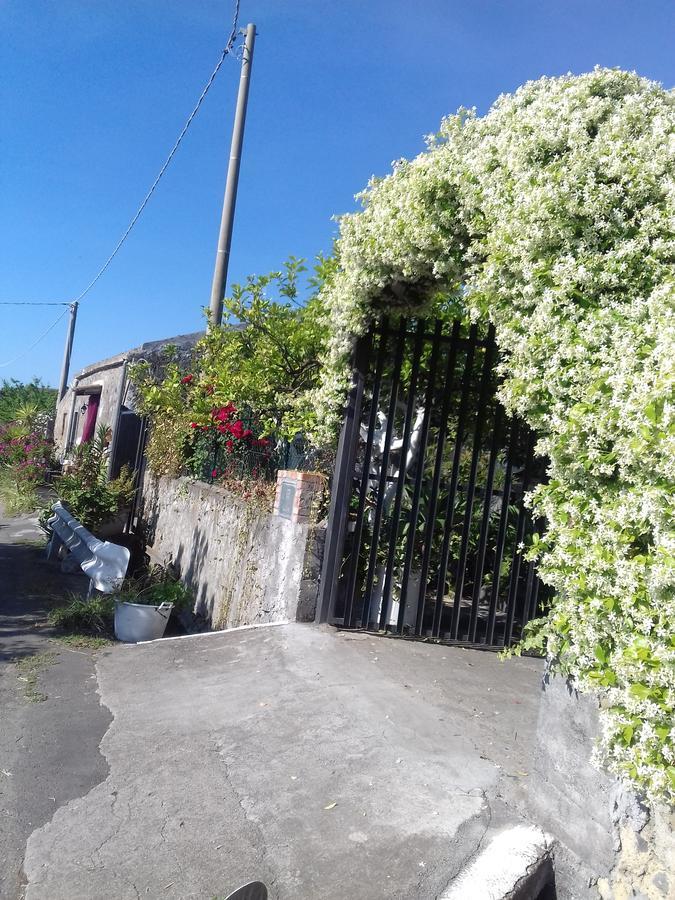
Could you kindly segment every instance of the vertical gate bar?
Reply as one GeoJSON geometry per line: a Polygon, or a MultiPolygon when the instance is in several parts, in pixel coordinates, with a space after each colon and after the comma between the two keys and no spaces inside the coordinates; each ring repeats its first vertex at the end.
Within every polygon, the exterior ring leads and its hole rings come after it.
{"type": "Polygon", "coordinates": [[[371,544],[364,595],[364,605],[362,615],[362,627],[367,628],[369,623],[370,608],[374,581],[379,539],[383,510],[383,502],[386,485],[388,464],[397,402],[406,332],[406,320],[401,316],[398,330],[387,422],[385,437],[381,461],[381,470],[377,490],[375,511],[371,539],[371,544]]]}
{"type": "Polygon", "coordinates": [[[436,594],[432,631],[432,637],[439,637],[442,618],[443,602],[449,557],[450,541],[454,524],[454,504],[456,495],[463,434],[471,383],[477,335],[477,325],[472,325],[470,331],[467,347],[456,433],[453,454],[453,460],[444,520],[444,533],[436,594]]]}
{"type": "Polygon", "coordinates": [[[348,585],[345,602],[345,612],[344,623],[345,627],[353,627],[354,602],[358,572],[365,506],[370,482],[370,470],[374,433],[377,418],[379,398],[388,334],[388,322],[385,318],[379,331],[379,341],[372,393],[372,398],[364,457],[355,528],[353,538],[353,546],[348,585]]]}
{"type": "MultiPolygon", "coordinates": [[[[389,540],[380,618],[380,630],[386,629],[392,589],[393,570],[400,523],[400,517],[404,485],[406,480],[406,469],[408,449],[412,427],[412,417],[416,394],[421,357],[424,341],[424,320],[420,319],[417,325],[413,353],[413,357],[404,422],[404,428],[400,450],[399,471],[396,487],[393,512],[390,521],[389,540]]],[[[401,585],[401,592],[408,586],[401,585]]]]}
{"type": "Polygon", "coordinates": [[[466,505],[458,563],[458,570],[452,615],[451,636],[453,640],[457,640],[459,625],[461,604],[465,580],[475,492],[478,462],[480,453],[483,430],[483,418],[488,402],[488,392],[493,375],[494,356],[496,348],[494,342],[494,326],[490,325],[488,331],[488,343],[485,349],[477,409],[475,419],[473,446],[466,495],[466,505]]]}
{"type": "Polygon", "coordinates": [[[542,583],[540,578],[535,572],[534,588],[532,593],[531,604],[528,616],[528,621],[536,617],[537,613],[539,591],[542,583]]]}
{"type": "Polygon", "coordinates": [[[493,581],[486,639],[486,645],[494,645],[494,637],[496,614],[501,578],[501,570],[507,532],[513,469],[513,462],[519,435],[519,427],[517,421],[514,417],[511,421],[509,447],[507,453],[506,467],[504,477],[503,492],[498,533],[495,551],[495,558],[493,568],[493,581]]]}
{"type": "MultiPolygon", "coordinates": [[[[430,360],[427,376],[427,387],[424,400],[424,415],[417,457],[417,469],[414,486],[409,525],[401,584],[401,596],[397,628],[400,633],[403,629],[405,610],[407,603],[407,588],[411,571],[423,478],[424,478],[425,460],[431,415],[431,409],[436,381],[436,375],[442,330],[442,322],[437,319],[435,327],[430,360]]],[[[420,603],[420,596],[418,596],[418,608],[416,612],[416,618],[420,603]]],[[[423,588],[420,581],[420,595],[423,588]]]]}
{"type": "Polygon", "coordinates": [[[529,561],[526,583],[526,590],[523,604],[522,621],[521,622],[523,629],[530,619],[530,614],[531,600],[534,588],[535,576],[535,565],[533,561],[529,561]]]}
{"type": "Polygon", "coordinates": [[[130,533],[134,525],[134,519],[142,501],[145,450],[147,442],[149,426],[147,417],[143,415],[140,419],[140,426],[133,471],[133,493],[128,516],[125,527],[125,532],[130,533]]]}
{"type": "Polygon", "coordinates": [[[422,602],[418,606],[416,626],[416,634],[421,634],[425,604],[427,584],[430,564],[437,507],[448,418],[451,398],[453,394],[453,386],[461,323],[457,318],[453,323],[443,383],[443,396],[431,492],[427,512],[427,522],[424,538],[424,550],[420,574],[420,589],[423,594],[422,602]]]}
{"type": "Polygon", "coordinates": [[[372,336],[372,332],[357,342],[354,357],[354,374],[337,451],[334,478],[331,493],[331,500],[320,586],[320,594],[316,618],[317,622],[325,622],[334,615],[340,569],[344,549],[350,498],[352,488],[354,464],[359,434],[361,404],[372,336]]]}
{"type": "Polygon", "coordinates": [[[527,511],[524,503],[524,499],[529,487],[530,472],[533,459],[534,435],[529,433],[528,439],[526,460],[523,475],[522,495],[520,499],[520,505],[510,577],[507,611],[507,617],[504,635],[504,647],[510,646],[512,639],[516,602],[517,604],[518,585],[522,560],[522,555],[519,549],[519,545],[524,539],[527,511]]]}
{"type": "Polygon", "coordinates": [[[493,425],[493,438],[490,453],[485,489],[485,493],[478,548],[475,567],[471,614],[469,630],[469,640],[475,643],[478,618],[478,610],[484,570],[491,511],[495,470],[502,434],[503,413],[501,405],[495,398],[495,411],[493,425]]]}

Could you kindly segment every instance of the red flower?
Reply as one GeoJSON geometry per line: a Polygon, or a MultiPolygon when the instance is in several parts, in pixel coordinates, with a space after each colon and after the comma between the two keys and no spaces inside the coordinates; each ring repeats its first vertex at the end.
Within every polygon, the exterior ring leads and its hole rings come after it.
{"type": "Polygon", "coordinates": [[[212,478],[216,478],[218,475],[218,471],[217,469],[213,469],[211,474],[212,478]]]}
{"type": "Polygon", "coordinates": [[[221,424],[217,426],[217,429],[219,433],[223,434],[227,433],[227,428],[225,425],[221,424]]]}
{"type": "Polygon", "coordinates": [[[194,422],[192,422],[191,421],[190,426],[192,429],[196,429],[200,427],[199,426],[198,423],[194,422]]]}
{"type": "Polygon", "coordinates": [[[243,433],[242,435],[242,439],[244,439],[248,438],[252,436],[252,432],[250,429],[246,429],[243,433]]]}
{"type": "Polygon", "coordinates": [[[188,374],[181,379],[181,384],[189,384],[193,381],[194,377],[192,374],[188,374]]]}
{"type": "Polygon", "coordinates": [[[232,452],[232,451],[234,447],[234,443],[232,440],[228,440],[227,442],[226,440],[226,447],[228,452],[232,452]]]}
{"type": "Polygon", "coordinates": [[[229,430],[233,437],[237,439],[242,439],[244,432],[244,428],[242,420],[237,420],[229,425],[229,430]]]}

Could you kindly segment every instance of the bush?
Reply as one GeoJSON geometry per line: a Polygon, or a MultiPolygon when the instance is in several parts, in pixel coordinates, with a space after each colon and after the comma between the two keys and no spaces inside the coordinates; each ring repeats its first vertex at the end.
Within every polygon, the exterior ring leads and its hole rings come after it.
{"type": "Polygon", "coordinates": [[[113,634],[114,602],[112,597],[105,595],[95,595],[87,599],[71,593],[69,601],[65,605],[55,608],[50,612],[48,617],[50,624],[68,631],[101,634],[113,634]]]}
{"type": "Polygon", "coordinates": [[[310,283],[314,293],[303,306],[297,300],[299,274],[305,270],[301,260],[289,259],[283,271],[249,277],[245,285],[234,285],[224,305],[230,322],[221,327],[209,329],[203,339],[196,345],[191,370],[185,372],[173,358],[168,360],[160,377],[144,362],[132,366],[131,376],[139,393],[141,411],[150,418],[151,431],[147,449],[148,464],[153,474],[173,476],[188,473],[205,480],[256,481],[272,480],[282,463],[278,454],[297,433],[298,402],[312,386],[316,388],[327,328],[323,306],[315,291],[331,272],[332,262],[320,258],[310,283]]]}
{"type": "Polygon", "coordinates": [[[34,510],[38,503],[37,488],[45,482],[46,474],[52,458],[52,443],[47,441],[39,429],[39,412],[33,407],[24,407],[16,421],[0,425],[0,497],[7,513],[15,514],[34,510]]]}
{"type": "Polygon", "coordinates": [[[134,479],[128,468],[124,466],[117,479],[109,480],[107,472],[108,464],[107,450],[109,428],[101,424],[93,441],[82,444],[76,448],[74,461],[66,473],[55,479],[55,489],[58,497],[73,516],[87,528],[93,530],[105,522],[114,519],[116,515],[130,503],[134,494],[134,479]]]}
{"type": "Polygon", "coordinates": [[[41,379],[35,379],[29,383],[22,383],[14,379],[3,381],[0,387],[0,423],[12,422],[22,418],[22,414],[29,408],[33,409],[36,414],[48,417],[53,416],[55,411],[57,391],[42,384],[41,379]]]}
{"type": "Polygon", "coordinates": [[[675,798],[675,397],[674,262],[675,170],[675,95],[655,83],[620,70],[598,69],[586,75],[541,79],[500,98],[484,118],[464,109],[444,121],[426,153],[411,161],[400,161],[388,178],[374,179],[362,197],[363,211],[342,218],[336,250],[339,269],[323,290],[332,328],[321,389],[311,398],[309,426],[326,439],[336,434],[351,374],[350,357],[354,341],[380,315],[434,315],[442,301],[473,321],[492,322],[500,350],[501,398],[510,413],[518,414],[539,434],[538,455],[549,458],[548,481],[531,496],[535,514],[547,520],[546,532],[533,550],[543,580],[556,590],[551,612],[534,640],[578,688],[600,692],[603,735],[599,755],[609,768],[652,797],[675,798]]]}

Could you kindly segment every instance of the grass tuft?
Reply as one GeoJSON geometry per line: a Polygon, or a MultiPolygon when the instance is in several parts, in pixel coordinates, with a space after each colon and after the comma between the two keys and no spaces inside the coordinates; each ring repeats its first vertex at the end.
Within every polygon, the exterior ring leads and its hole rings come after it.
{"type": "Polygon", "coordinates": [[[52,610],[49,614],[49,620],[51,624],[68,632],[63,638],[75,638],[94,637],[104,639],[113,634],[114,600],[109,596],[93,596],[88,600],[72,594],[68,603],[52,610]]]}
{"type": "Polygon", "coordinates": [[[45,701],[48,696],[38,689],[38,677],[43,670],[56,662],[57,654],[51,651],[46,651],[35,655],[24,657],[15,661],[18,681],[23,682],[25,698],[30,702],[35,703],[45,701]]]}

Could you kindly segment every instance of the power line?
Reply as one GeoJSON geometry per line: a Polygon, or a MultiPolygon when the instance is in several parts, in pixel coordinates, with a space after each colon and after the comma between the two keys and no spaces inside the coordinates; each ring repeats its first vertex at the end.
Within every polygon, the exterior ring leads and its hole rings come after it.
{"type": "MultiPolygon", "coordinates": [[[[225,46],[199,97],[160,170],[133,217],[109,256],[94,277],[80,294],[73,301],[0,301],[0,305],[25,306],[35,306],[40,305],[49,306],[60,305],[68,307],[74,302],[79,303],[91,290],[108,268],[125,242],[144,210],[169,166],[226,58],[231,52],[237,37],[240,4],[240,0],[235,0],[233,21],[231,31],[225,46]]],[[[44,339],[65,315],[68,310],[64,309],[57,319],[24,351],[10,360],[0,364],[1,369],[23,358],[44,339]]]]}
{"type": "Polygon", "coordinates": [[[0,368],[4,368],[22,359],[30,353],[56,326],[66,314],[68,310],[64,309],[53,323],[25,350],[21,352],[16,356],[9,360],[0,364],[0,368]]]}
{"type": "Polygon", "coordinates": [[[240,0],[235,0],[235,6],[233,23],[230,35],[217,63],[203,89],[196,104],[185,123],[168,156],[134,216],[108,258],[85,289],[75,298],[74,302],[80,302],[103,275],[115,257],[138,220],[171,162],[191,124],[201,106],[219,71],[226,57],[231,51],[236,39],[238,24],[240,0]]]}

